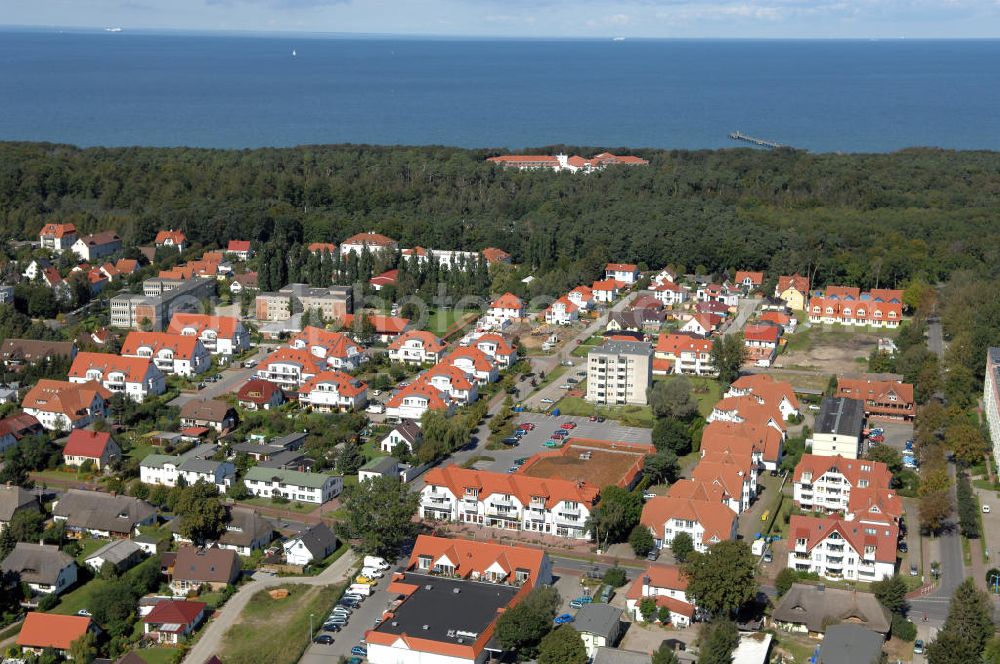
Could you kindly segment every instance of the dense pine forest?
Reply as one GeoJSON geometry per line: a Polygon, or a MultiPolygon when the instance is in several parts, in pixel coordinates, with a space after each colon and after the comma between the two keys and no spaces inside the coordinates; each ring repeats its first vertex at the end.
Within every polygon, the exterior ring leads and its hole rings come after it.
{"type": "MultiPolygon", "coordinates": [[[[652,267],[669,263],[693,269],[762,268],[772,272],[809,271],[815,283],[844,282],[860,286],[899,285],[918,275],[933,283],[962,268],[977,270],[997,264],[1000,233],[1000,153],[918,150],[876,155],[811,154],[787,150],[639,151],[652,162],[649,168],[613,168],[594,174],[504,171],[482,161],[490,153],[437,147],[413,148],[331,146],[252,150],[158,149],[82,149],[52,144],[0,143],[0,224],[4,237],[33,238],[45,220],[73,222],[84,232],[115,227],[128,244],[148,243],[159,228],[180,227],[193,241],[212,246],[235,238],[284,243],[334,241],[361,230],[375,230],[397,238],[404,245],[448,249],[504,248],[543,277],[550,273],[553,287],[574,283],[607,259],[637,261],[652,267]]],[[[537,151],[593,154],[596,148],[554,146],[537,151]]]]}

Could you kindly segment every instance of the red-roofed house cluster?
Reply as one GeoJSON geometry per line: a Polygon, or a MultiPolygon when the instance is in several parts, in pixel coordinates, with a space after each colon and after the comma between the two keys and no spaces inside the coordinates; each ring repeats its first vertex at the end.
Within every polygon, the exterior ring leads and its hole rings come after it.
{"type": "Polygon", "coordinates": [[[568,156],[563,154],[555,155],[506,155],[491,157],[486,161],[508,168],[515,168],[521,170],[544,170],[578,172],[588,173],[603,169],[608,166],[619,165],[633,166],[638,165],[645,166],[649,164],[647,160],[633,156],[620,156],[609,153],[601,153],[589,159],[574,155],[568,156]]]}
{"type": "Polygon", "coordinates": [[[828,286],[824,291],[813,295],[809,301],[809,320],[813,323],[837,323],[845,325],[897,328],[902,320],[902,291],[893,289],[874,289],[863,292],[858,287],[828,286]]]}
{"type": "Polygon", "coordinates": [[[799,413],[799,405],[790,384],[777,382],[765,375],[744,376],[734,382],[725,396],[715,407],[703,431],[699,460],[690,479],[679,481],[670,487],[667,495],[650,499],[644,506],[641,523],[650,529],[658,548],[668,547],[679,531],[689,533],[697,551],[704,551],[714,543],[736,538],[738,515],[747,509],[756,498],[758,472],[763,469],[776,469],[781,461],[783,444],[787,434],[786,419],[799,413]]]}

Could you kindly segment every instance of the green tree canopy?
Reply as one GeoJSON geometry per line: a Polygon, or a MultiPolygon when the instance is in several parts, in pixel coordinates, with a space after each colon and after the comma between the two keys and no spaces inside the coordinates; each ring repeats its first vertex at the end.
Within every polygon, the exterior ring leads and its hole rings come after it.
{"type": "Polygon", "coordinates": [[[894,575],[872,584],[872,591],[879,603],[891,612],[897,614],[905,616],[908,609],[908,604],[905,597],[908,590],[906,583],[899,575],[894,575]]]}
{"type": "Polygon", "coordinates": [[[684,573],[688,580],[687,595],[695,600],[696,604],[715,618],[726,618],[732,615],[742,606],[754,598],[758,589],[758,584],[755,577],[756,560],[745,541],[729,540],[713,544],[706,553],[694,553],[684,567],[684,573]]]}
{"type": "Polygon", "coordinates": [[[699,654],[697,664],[732,664],[732,654],[739,643],[739,633],[734,622],[727,620],[717,620],[702,626],[698,641],[699,654]]]}
{"type": "Polygon", "coordinates": [[[615,543],[624,541],[640,519],[643,505],[641,496],[635,493],[614,485],[610,485],[601,490],[599,503],[591,513],[588,523],[588,528],[600,545],[606,541],[615,543]]]}
{"type": "Polygon", "coordinates": [[[202,480],[181,489],[173,509],[180,519],[179,528],[181,535],[199,544],[218,537],[223,532],[228,516],[224,506],[222,505],[217,487],[202,480]]]}
{"type": "Polygon", "coordinates": [[[530,591],[522,601],[503,612],[497,622],[496,635],[499,642],[505,650],[517,652],[521,658],[532,658],[537,655],[540,642],[552,629],[552,621],[561,602],[558,592],[552,586],[539,586],[530,591]]]}
{"type": "Polygon", "coordinates": [[[641,524],[637,524],[633,529],[629,536],[629,543],[637,556],[644,557],[655,547],[655,541],[649,528],[641,524]]]}
{"type": "Polygon", "coordinates": [[[675,558],[678,562],[683,563],[687,562],[689,558],[695,551],[693,540],[689,533],[683,531],[676,534],[670,544],[670,547],[675,558]]]}
{"type": "Polygon", "coordinates": [[[690,380],[684,376],[673,376],[668,379],[655,382],[648,395],[649,404],[655,416],[659,418],[671,418],[681,420],[688,420],[697,414],[697,402],[692,393],[692,386],[690,380]]]}
{"type": "Polygon", "coordinates": [[[561,625],[545,636],[541,641],[537,660],[538,664],[587,664],[588,656],[582,639],[579,633],[571,625],[561,625]]]}
{"type": "Polygon", "coordinates": [[[415,535],[417,526],[412,519],[417,510],[419,494],[411,491],[407,485],[390,476],[380,476],[346,489],[345,508],[347,515],[344,524],[356,547],[363,553],[377,555],[392,559],[397,555],[406,541],[415,535]]]}

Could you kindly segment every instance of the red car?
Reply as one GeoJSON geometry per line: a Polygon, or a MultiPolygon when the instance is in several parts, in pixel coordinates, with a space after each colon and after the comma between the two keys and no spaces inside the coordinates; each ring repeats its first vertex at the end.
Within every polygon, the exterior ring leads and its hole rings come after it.
{"type": "Polygon", "coordinates": [[[561,426],[562,429],[570,430],[576,427],[576,424],[572,422],[566,422],[568,423],[563,423],[561,426]]]}
{"type": "Polygon", "coordinates": [[[535,429],[535,424],[531,423],[524,423],[518,426],[518,428],[525,431],[530,431],[535,429]]]}

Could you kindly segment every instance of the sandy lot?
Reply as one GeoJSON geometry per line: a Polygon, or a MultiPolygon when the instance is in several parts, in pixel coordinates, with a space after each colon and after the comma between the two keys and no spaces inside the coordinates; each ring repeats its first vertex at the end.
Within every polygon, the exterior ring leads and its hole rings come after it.
{"type": "Polygon", "coordinates": [[[815,326],[799,330],[790,336],[789,349],[778,357],[774,366],[777,369],[785,368],[789,369],[816,370],[829,374],[856,374],[864,372],[867,367],[867,358],[876,347],[879,338],[896,336],[895,330],[884,330],[874,331],[836,326],[815,326]]]}

